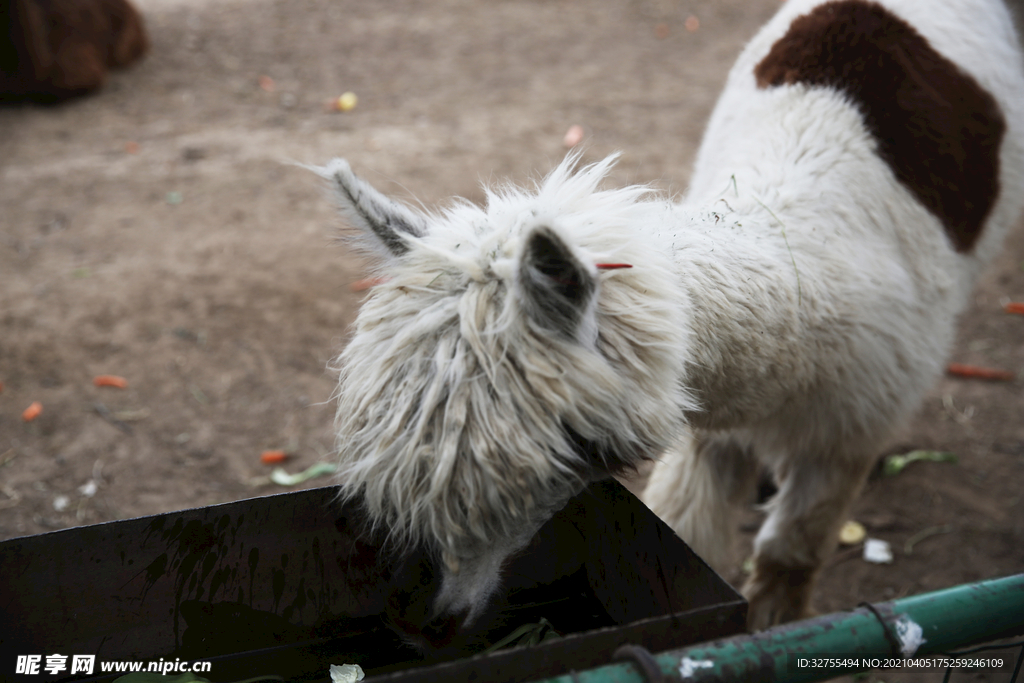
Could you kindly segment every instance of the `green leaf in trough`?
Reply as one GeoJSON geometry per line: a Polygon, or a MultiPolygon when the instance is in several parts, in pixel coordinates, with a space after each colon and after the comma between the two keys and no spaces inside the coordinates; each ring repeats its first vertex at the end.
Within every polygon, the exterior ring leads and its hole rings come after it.
{"type": "Polygon", "coordinates": [[[894,476],[900,473],[911,463],[917,461],[944,462],[950,462],[955,463],[958,461],[957,457],[954,453],[922,450],[916,450],[903,455],[890,455],[885,458],[883,464],[883,474],[886,476],[894,476]]]}
{"type": "Polygon", "coordinates": [[[483,654],[489,654],[510,646],[516,647],[536,645],[546,641],[556,639],[561,637],[554,629],[551,623],[543,617],[536,623],[524,624],[516,629],[511,633],[493,644],[483,651],[483,654]]]}

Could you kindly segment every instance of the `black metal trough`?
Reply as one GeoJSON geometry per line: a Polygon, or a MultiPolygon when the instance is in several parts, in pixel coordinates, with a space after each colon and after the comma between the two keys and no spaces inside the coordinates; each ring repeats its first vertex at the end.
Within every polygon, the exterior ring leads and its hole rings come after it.
{"type": "Polygon", "coordinates": [[[101,672],[102,662],[210,661],[210,670],[201,676],[220,683],[273,673],[293,681],[326,681],[330,664],[359,664],[373,680],[408,683],[424,681],[529,681],[605,664],[620,644],[642,644],[653,652],[739,633],[745,625],[746,603],[634,496],[612,479],[591,485],[542,528],[529,546],[508,564],[503,592],[473,628],[427,656],[407,643],[395,625],[416,615],[415,604],[428,605],[436,572],[427,557],[415,556],[398,563],[359,533],[357,513],[335,501],[335,488],[314,489],[135,519],[87,526],[0,542],[0,680],[21,683],[64,680],[111,680],[121,674],[101,672]],[[523,649],[477,655],[486,642],[494,642],[517,627],[544,618],[564,637],[523,649]],[[95,655],[93,674],[70,674],[70,666],[49,674],[41,667],[52,656],[95,655]],[[33,674],[26,671],[32,655],[42,662],[33,674]]]}

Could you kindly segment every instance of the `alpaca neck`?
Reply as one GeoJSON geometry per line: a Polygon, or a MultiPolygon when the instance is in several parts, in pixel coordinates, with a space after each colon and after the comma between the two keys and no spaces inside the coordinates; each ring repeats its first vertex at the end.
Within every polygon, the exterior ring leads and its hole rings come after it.
{"type": "Polygon", "coordinates": [[[743,200],[737,196],[698,208],[684,205],[679,208],[684,224],[677,234],[675,261],[690,304],[690,368],[686,383],[695,392],[702,410],[687,417],[695,426],[718,428],[752,420],[770,408],[773,396],[800,379],[799,370],[806,361],[800,339],[804,334],[806,317],[813,302],[813,278],[800,270],[800,255],[792,251],[786,234],[787,218],[756,199],[743,200]]]}

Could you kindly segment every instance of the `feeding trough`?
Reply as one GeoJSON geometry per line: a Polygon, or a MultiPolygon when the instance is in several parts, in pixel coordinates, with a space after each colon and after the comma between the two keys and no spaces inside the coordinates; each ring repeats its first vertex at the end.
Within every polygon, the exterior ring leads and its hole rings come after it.
{"type": "Polygon", "coordinates": [[[330,664],[360,664],[370,678],[391,681],[528,681],[605,664],[618,646],[632,642],[656,651],[734,634],[745,627],[746,603],[636,498],[612,479],[593,484],[569,502],[506,567],[504,586],[488,611],[468,630],[428,655],[408,645],[396,626],[415,618],[417,605],[427,605],[436,572],[426,556],[410,556],[400,562],[360,534],[357,510],[337,503],[334,488],[321,488],[8,540],[0,544],[0,679],[12,681],[110,680],[124,674],[101,670],[112,662],[151,663],[210,661],[209,670],[199,674],[213,681],[231,681],[272,673],[293,681],[326,681],[330,664]],[[527,658],[520,649],[478,654],[487,644],[543,617],[561,637],[532,647],[527,658]],[[95,656],[92,672],[70,674],[74,655],[95,656]],[[51,655],[66,657],[64,669],[44,670],[51,655]]]}

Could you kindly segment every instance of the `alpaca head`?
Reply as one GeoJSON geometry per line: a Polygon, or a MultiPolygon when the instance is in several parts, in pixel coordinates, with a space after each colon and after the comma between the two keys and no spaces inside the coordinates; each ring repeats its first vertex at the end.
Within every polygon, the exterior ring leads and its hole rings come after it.
{"type": "Polygon", "coordinates": [[[371,523],[398,545],[423,545],[442,562],[441,587],[433,602],[435,615],[460,614],[473,619],[497,587],[502,562],[527,544],[537,529],[592,479],[632,467],[664,449],[690,404],[681,383],[686,341],[683,320],[685,297],[672,272],[670,243],[664,243],[655,228],[672,209],[667,202],[645,201],[643,188],[602,191],[597,188],[614,157],[574,173],[574,158],[569,158],[531,192],[510,188],[489,192],[485,208],[461,202],[439,214],[418,213],[387,198],[353,175],[347,162],[338,159],[319,171],[337,192],[343,214],[378,261],[380,279],[360,311],[351,340],[337,362],[340,375],[336,423],[342,497],[359,501],[371,523]],[[632,264],[632,268],[607,268],[609,262],[632,264]]]}

